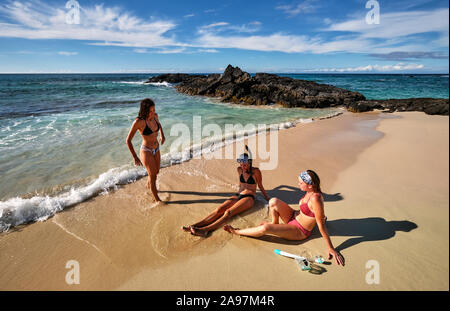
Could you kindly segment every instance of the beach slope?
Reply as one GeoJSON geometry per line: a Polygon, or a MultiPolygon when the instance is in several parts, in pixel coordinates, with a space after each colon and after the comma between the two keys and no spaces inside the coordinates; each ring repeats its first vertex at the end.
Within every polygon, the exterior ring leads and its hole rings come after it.
{"type": "MultiPolygon", "coordinates": [[[[198,159],[162,169],[158,181],[162,199],[168,200],[167,204],[155,206],[145,189],[145,178],[65,210],[45,221],[18,227],[0,235],[0,290],[295,290],[448,290],[449,180],[449,119],[445,116],[432,116],[417,112],[387,114],[376,112],[356,114],[346,113],[331,119],[321,120],[278,132],[278,165],[276,170],[263,171],[263,183],[270,197],[278,197],[297,209],[301,194],[297,187],[297,175],[301,170],[314,169],[321,178],[325,201],[325,212],[328,218],[327,226],[333,243],[346,258],[346,267],[340,267],[333,261],[326,265],[316,265],[313,273],[301,272],[293,260],[275,255],[273,250],[278,249],[306,256],[327,255],[326,245],[316,228],[309,240],[298,242],[285,241],[271,236],[258,239],[234,236],[220,229],[205,239],[183,232],[180,226],[191,224],[203,218],[237,190],[236,162],[232,160],[198,159]],[[70,269],[65,264],[74,259],[80,266],[80,284],[69,285],[66,281],[70,269]],[[379,279],[373,277],[375,267],[379,273],[379,279]]],[[[265,201],[259,193],[255,207],[229,222],[236,227],[253,226],[270,219],[265,201]]],[[[262,162],[256,159],[256,167],[262,162]]]]}

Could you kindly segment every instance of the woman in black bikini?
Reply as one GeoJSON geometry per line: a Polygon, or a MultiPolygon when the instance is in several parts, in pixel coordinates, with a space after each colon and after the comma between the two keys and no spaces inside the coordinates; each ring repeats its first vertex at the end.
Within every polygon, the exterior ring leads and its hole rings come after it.
{"type": "MultiPolygon", "coordinates": [[[[240,183],[239,192],[234,195],[223,203],[211,214],[202,220],[190,226],[181,227],[184,231],[189,232],[194,235],[206,237],[210,231],[217,229],[232,217],[249,209],[253,206],[255,199],[257,185],[268,202],[269,198],[262,184],[262,176],[261,171],[257,168],[252,166],[252,160],[247,153],[243,153],[237,160],[240,165],[237,169],[240,183]]],[[[247,145],[246,148],[248,150],[247,145]]]]}
{"type": "Polygon", "coordinates": [[[160,141],[161,145],[165,142],[165,137],[160,122],[159,124],[158,116],[155,112],[155,104],[151,99],[147,98],[141,101],[139,114],[138,116],[132,125],[126,140],[126,143],[134,159],[136,165],[140,166],[144,165],[148,174],[147,188],[151,190],[154,198],[157,202],[161,202],[156,187],[157,174],[159,173],[160,165],[160,155],[158,137],[158,132],[162,133],[160,141]],[[141,133],[143,140],[140,150],[140,160],[135,151],[131,142],[137,130],[141,133]]]}

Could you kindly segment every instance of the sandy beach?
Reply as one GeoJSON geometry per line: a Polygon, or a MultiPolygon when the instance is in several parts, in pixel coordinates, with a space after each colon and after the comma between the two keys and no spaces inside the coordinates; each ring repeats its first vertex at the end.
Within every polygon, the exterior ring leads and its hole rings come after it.
{"type": "MultiPolygon", "coordinates": [[[[326,244],[316,227],[308,240],[297,242],[287,241],[268,236],[258,239],[234,236],[219,228],[206,239],[182,231],[180,226],[191,224],[203,218],[237,190],[236,160],[197,159],[162,169],[158,181],[161,197],[167,204],[155,206],[145,188],[146,178],[69,208],[44,221],[18,227],[0,235],[0,290],[272,290],[276,291],[335,290],[449,290],[449,190],[449,116],[430,116],[420,112],[407,112],[388,114],[377,112],[356,114],[345,112],[340,116],[304,124],[278,132],[278,166],[276,170],[263,171],[263,184],[270,197],[279,197],[296,210],[301,193],[297,185],[298,172],[312,168],[321,177],[328,228],[333,244],[347,260],[344,268],[334,262],[316,267],[314,273],[302,272],[293,260],[275,255],[273,249],[310,256],[327,254],[326,244]],[[76,260],[80,267],[80,284],[70,285],[66,283],[66,262],[76,260]],[[366,275],[372,269],[365,264],[375,261],[379,264],[379,284],[367,284],[366,275]]],[[[229,224],[241,228],[257,225],[262,221],[270,220],[265,200],[259,192],[254,208],[231,220],[229,224]]],[[[257,158],[254,166],[260,166],[257,158]]]]}

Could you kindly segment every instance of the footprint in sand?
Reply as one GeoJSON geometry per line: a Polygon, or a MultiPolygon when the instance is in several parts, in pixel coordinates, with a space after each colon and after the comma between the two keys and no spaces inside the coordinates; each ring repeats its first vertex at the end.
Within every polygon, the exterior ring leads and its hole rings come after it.
{"type": "Polygon", "coordinates": [[[135,196],[135,198],[137,205],[140,210],[145,211],[157,206],[162,205],[166,204],[164,203],[170,200],[170,193],[165,193],[159,194],[160,198],[163,202],[156,202],[150,192],[144,192],[135,196]]]}
{"type": "Polygon", "coordinates": [[[160,218],[154,222],[151,226],[152,227],[150,235],[151,244],[152,248],[157,254],[163,258],[174,257],[182,255],[187,251],[191,250],[192,246],[198,243],[198,241],[193,241],[191,235],[186,233],[181,230],[177,230],[176,226],[174,226],[175,221],[173,219],[168,219],[160,218]]]}
{"type": "Polygon", "coordinates": [[[152,198],[151,194],[144,192],[145,193],[141,193],[135,196],[136,202],[139,209],[144,211],[150,208],[151,208],[151,206],[154,202],[153,198],[152,198]]]}

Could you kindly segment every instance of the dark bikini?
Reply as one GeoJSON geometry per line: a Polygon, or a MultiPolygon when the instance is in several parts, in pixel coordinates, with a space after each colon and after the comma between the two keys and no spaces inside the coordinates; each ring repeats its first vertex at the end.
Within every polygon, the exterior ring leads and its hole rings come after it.
{"type": "MultiPolygon", "coordinates": [[[[145,119],[146,126],[143,131],[142,134],[142,135],[147,136],[158,132],[160,128],[159,123],[158,123],[155,118],[155,121],[157,125],[157,130],[153,131],[151,129],[148,125],[146,120],[145,119]]],[[[159,145],[154,149],[152,149],[144,145],[142,145],[141,148],[141,150],[145,151],[150,152],[154,155],[156,155],[156,151],[157,153],[159,149],[159,145]]]]}
{"type": "MultiPolygon", "coordinates": [[[[243,183],[252,184],[256,184],[256,182],[251,174],[250,176],[249,176],[246,182],[243,176],[243,173],[241,173],[240,176],[240,182],[243,183]]],[[[243,198],[248,197],[252,197],[254,201],[255,199],[255,195],[251,194],[241,194],[237,193],[238,199],[237,199],[238,201],[243,198]]]]}
{"type": "Polygon", "coordinates": [[[159,123],[155,121],[156,123],[158,128],[156,129],[158,130],[152,131],[151,129],[148,125],[146,121],[145,120],[146,126],[143,131],[142,134],[146,136],[150,135],[156,132],[158,132],[158,131],[160,127],[159,128],[159,123]]]}

